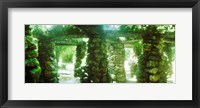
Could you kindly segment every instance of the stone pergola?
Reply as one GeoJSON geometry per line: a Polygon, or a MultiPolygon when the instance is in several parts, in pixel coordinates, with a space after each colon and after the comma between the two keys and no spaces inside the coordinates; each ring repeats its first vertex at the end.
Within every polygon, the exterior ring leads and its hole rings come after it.
{"type": "MultiPolygon", "coordinates": [[[[163,43],[174,43],[175,38],[161,38],[161,34],[157,33],[157,34],[153,33],[147,30],[147,32],[143,33],[126,32],[126,33],[119,31],[111,31],[107,32],[100,26],[91,25],[86,27],[81,25],[80,26],[76,25],[84,32],[82,34],[78,33],[79,34],[66,34],[66,36],[59,36],[59,38],[54,38],[50,39],[48,44],[44,39],[44,41],[40,40],[40,44],[45,44],[45,46],[39,46],[42,50],[49,49],[45,54],[39,53],[42,58],[39,57],[40,64],[42,65],[45,56],[45,62],[49,62],[42,67],[44,70],[49,71],[42,74],[44,80],[49,78],[55,81],[51,81],[56,83],[57,73],[53,70],[53,66],[56,66],[55,61],[54,63],[55,56],[53,52],[55,51],[55,45],[73,45],[77,46],[76,55],[77,56],[75,67],[75,77],[82,77],[81,80],[82,82],[93,83],[106,83],[114,81],[121,83],[126,82],[126,75],[124,67],[125,53],[125,46],[132,47],[132,43],[139,41],[143,41],[143,57],[138,61],[141,61],[140,69],[143,74],[138,79],[139,82],[166,82],[164,81],[160,81],[163,73],[164,73],[160,64],[164,61],[160,60],[165,57],[162,55],[162,51],[163,43]],[[135,39],[127,40],[123,41],[119,40],[119,37],[130,37],[136,34],[142,37],[139,39],[135,39]],[[69,40],[78,38],[87,38],[89,39],[87,44],[83,42],[76,43],[69,40]],[[85,56],[87,56],[86,62],[86,66],[82,68],[80,67],[81,61],[85,56]],[[76,71],[78,67],[84,70],[83,73],[78,73],[78,75],[76,71]],[[110,74],[114,74],[117,79],[111,79],[110,74]],[[48,51],[51,52],[53,53],[48,53],[48,51]],[[85,51],[87,54],[85,55],[85,51]],[[112,39],[109,38],[112,37],[112,39]],[[83,43],[85,44],[79,44],[83,43]]],[[[151,29],[153,29],[156,31],[153,25],[151,29]]],[[[175,35],[173,34],[165,34],[168,35],[175,35]]],[[[50,80],[45,82],[51,82],[50,80]]]]}

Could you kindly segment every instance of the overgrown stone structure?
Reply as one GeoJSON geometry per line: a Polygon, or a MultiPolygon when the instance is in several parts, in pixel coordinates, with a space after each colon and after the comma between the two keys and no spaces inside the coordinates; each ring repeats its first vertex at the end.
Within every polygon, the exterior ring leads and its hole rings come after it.
{"type": "MultiPolygon", "coordinates": [[[[26,58],[25,62],[26,68],[26,82],[54,83],[58,83],[60,81],[58,80],[57,63],[55,53],[55,43],[58,44],[68,45],[68,44],[76,46],[76,60],[74,73],[74,77],[80,77],[81,83],[109,83],[111,82],[124,83],[127,81],[126,74],[124,66],[125,56],[125,44],[130,45],[134,52],[133,56],[138,59],[138,63],[135,62],[132,66],[132,70],[137,72],[131,72],[137,76],[137,82],[144,83],[167,83],[167,75],[172,71],[171,66],[172,68],[171,62],[175,59],[169,54],[175,54],[172,52],[170,52],[172,47],[174,47],[174,42],[170,40],[168,41],[166,37],[169,34],[162,33],[158,30],[158,26],[152,25],[147,25],[145,29],[141,30],[135,26],[130,27],[130,30],[125,29],[124,31],[111,31],[107,32],[103,29],[102,25],[77,25],[73,26],[69,26],[72,27],[66,31],[62,33],[57,32],[62,36],[56,36],[50,37],[48,33],[44,36],[37,36],[38,40],[29,35],[30,28],[26,25],[26,33],[25,46],[26,58]],[[81,65],[84,57],[86,57],[86,65],[84,66],[81,65]],[[87,42],[77,39],[85,37],[89,39],[87,42]],[[123,37],[124,41],[119,40],[119,37],[123,37]]],[[[174,40],[174,32],[171,39],[174,40]]]]}
{"type": "Polygon", "coordinates": [[[31,30],[28,24],[27,26],[26,24],[25,29],[25,71],[26,69],[25,74],[25,82],[28,83],[37,83],[39,80],[40,74],[41,76],[41,70],[42,72],[40,65],[40,64],[37,58],[39,54],[38,53],[38,42],[37,38],[34,38],[31,34],[31,30]]]}
{"type": "Polygon", "coordinates": [[[40,38],[38,39],[40,39],[39,44],[39,56],[38,58],[41,65],[42,69],[43,70],[41,75],[40,78],[39,82],[42,83],[57,83],[59,82],[57,68],[58,67],[56,62],[55,49],[55,43],[53,42],[48,42],[47,40],[40,38]]]}
{"type": "Polygon", "coordinates": [[[89,40],[87,46],[87,60],[86,58],[87,65],[88,66],[84,67],[84,71],[81,79],[81,82],[86,83],[107,83],[111,82],[111,78],[108,72],[108,65],[107,56],[108,58],[107,51],[107,47],[104,35],[103,28],[100,26],[91,25],[86,28],[82,28],[82,26],[79,26],[79,28],[80,28],[85,31],[85,32],[89,38],[89,40]]]}
{"type": "Polygon", "coordinates": [[[74,68],[75,68],[74,73],[74,77],[81,77],[81,72],[82,66],[81,68],[82,61],[86,54],[86,49],[87,51],[86,47],[87,49],[86,44],[85,42],[80,42],[76,47],[76,60],[74,68]]]}
{"type": "Polygon", "coordinates": [[[137,78],[138,82],[147,83],[166,83],[167,81],[165,70],[161,69],[163,68],[165,64],[165,60],[166,58],[163,54],[163,36],[157,31],[157,27],[152,25],[150,26],[148,26],[146,31],[142,37],[143,39],[143,56],[142,54],[139,64],[140,62],[140,73],[139,73],[137,78]]]}
{"type": "Polygon", "coordinates": [[[113,78],[114,76],[113,80],[119,83],[123,83],[126,82],[126,75],[124,66],[125,56],[124,44],[119,42],[117,44],[117,42],[115,43],[111,43],[109,47],[109,69],[110,73],[112,76],[113,78]]]}

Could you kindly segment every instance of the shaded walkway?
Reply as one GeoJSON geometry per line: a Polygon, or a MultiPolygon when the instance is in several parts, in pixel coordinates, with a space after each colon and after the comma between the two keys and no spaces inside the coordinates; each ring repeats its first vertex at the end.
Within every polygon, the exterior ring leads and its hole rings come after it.
{"type": "Polygon", "coordinates": [[[62,63],[66,65],[66,68],[64,69],[60,69],[58,70],[59,78],[59,83],[80,83],[80,78],[78,77],[74,77],[74,64],[72,63],[62,63]]]}

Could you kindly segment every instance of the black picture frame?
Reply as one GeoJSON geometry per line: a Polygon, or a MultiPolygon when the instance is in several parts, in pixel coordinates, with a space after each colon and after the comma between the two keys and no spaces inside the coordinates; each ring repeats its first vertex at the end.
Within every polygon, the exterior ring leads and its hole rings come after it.
{"type": "Polygon", "coordinates": [[[199,27],[200,11],[200,2],[197,0],[0,0],[0,59],[0,104],[1,108],[43,108],[47,107],[56,108],[98,108],[104,107],[107,108],[113,107],[128,108],[200,108],[200,92],[199,94],[200,86],[200,77],[198,65],[199,65],[199,46],[198,42],[200,42],[199,36],[199,31],[200,31],[199,27]],[[69,8],[67,7],[74,8],[104,8],[192,8],[192,67],[192,100],[132,100],[120,100],[116,101],[112,100],[95,100],[97,101],[91,100],[81,100],[75,101],[71,100],[65,101],[61,101],[55,100],[57,101],[39,100],[35,101],[27,100],[8,100],[8,62],[8,45],[9,47],[8,38],[8,8],[69,8]]]}

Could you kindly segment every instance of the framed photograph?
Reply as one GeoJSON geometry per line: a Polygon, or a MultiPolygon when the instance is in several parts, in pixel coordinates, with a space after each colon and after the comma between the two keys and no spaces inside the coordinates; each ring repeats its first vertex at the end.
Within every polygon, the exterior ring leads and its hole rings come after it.
{"type": "Polygon", "coordinates": [[[198,72],[199,58],[199,11],[200,5],[198,0],[98,0],[32,0],[4,0],[0,2],[0,13],[1,19],[0,38],[1,42],[0,46],[0,70],[0,94],[0,104],[2,108],[19,108],[56,107],[71,107],[75,108],[89,107],[93,108],[102,107],[112,107],[155,108],[199,108],[199,79],[200,77],[198,72]]]}

